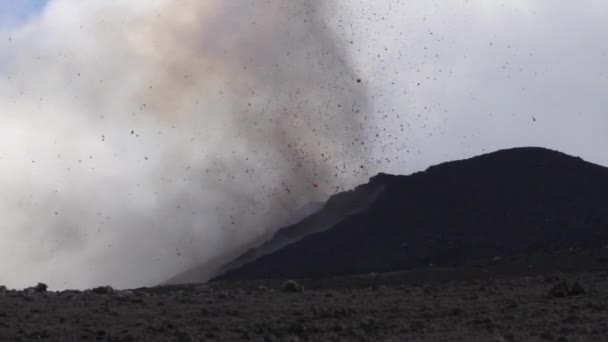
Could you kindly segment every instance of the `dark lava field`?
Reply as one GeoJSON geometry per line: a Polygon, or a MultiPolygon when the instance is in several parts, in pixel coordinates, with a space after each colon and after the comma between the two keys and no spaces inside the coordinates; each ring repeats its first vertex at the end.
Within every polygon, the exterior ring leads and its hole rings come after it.
{"type": "Polygon", "coordinates": [[[302,281],[292,288],[279,283],[262,281],[237,284],[221,284],[116,291],[109,288],[100,288],[82,292],[72,291],[59,292],[9,291],[0,293],[0,340],[7,341],[489,341],[606,341],[608,337],[608,272],[555,274],[542,276],[497,277],[469,274],[470,270],[427,270],[422,272],[427,277],[439,276],[444,281],[416,282],[417,271],[381,275],[375,274],[317,282],[302,281]],[[470,279],[448,280],[450,273],[457,273],[458,279],[469,275],[470,279]]]}

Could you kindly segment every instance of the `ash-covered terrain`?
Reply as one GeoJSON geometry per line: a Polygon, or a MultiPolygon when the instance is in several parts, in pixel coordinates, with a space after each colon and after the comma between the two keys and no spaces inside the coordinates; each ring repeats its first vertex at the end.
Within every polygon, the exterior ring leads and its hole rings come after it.
{"type": "Polygon", "coordinates": [[[517,148],[431,167],[427,171],[407,176],[378,175],[357,189],[334,196],[315,213],[296,224],[278,231],[270,240],[215,269],[203,265],[158,287],[123,290],[101,287],[85,291],[50,292],[43,284],[19,291],[0,288],[0,341],[421,341],[608,341],[608,169],[555,151],[537,148],[517,148]],[[207,283],[175,284],[202,279],[215,272],[215,279],[207,283]]]}

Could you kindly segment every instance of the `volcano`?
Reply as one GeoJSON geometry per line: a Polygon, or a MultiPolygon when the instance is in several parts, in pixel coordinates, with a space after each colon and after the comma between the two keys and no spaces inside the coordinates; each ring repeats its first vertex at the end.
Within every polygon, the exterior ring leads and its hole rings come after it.
{"type": "MultiPolygon", "coordinates": [[[[315,216],[325,215],[338,203],[356,210],[344,210],[331,221],[331,226],[313,229],[314,225],[301,224],[285,228],[277,233],[273,239],[258,249],[253,249],[225,266],[225,271],[215,280],[231,280],[313,278],[405,270],[432,265],[451,267],[471,265],[480,260],[498,260],[504,258],[585,248],[600,248],[608,243],[608,169],[559,152],[541,148],[516,148],[494,152],[465,160],[445,163],[408,176],[380,174],[370,179],[369,183],[347,193],[334,196],[315,216]]],[[[313,217],[302,222],[315,222],[313,217]]]]}

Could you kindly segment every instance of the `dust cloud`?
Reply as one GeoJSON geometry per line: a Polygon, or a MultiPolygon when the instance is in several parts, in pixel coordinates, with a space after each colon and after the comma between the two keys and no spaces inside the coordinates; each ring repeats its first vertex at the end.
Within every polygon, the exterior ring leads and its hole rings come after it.
{"type": "Polygon", "coordinates": [[[201,262],[214,259],[268,235],[307,206],[367,178],[368,149],[361,120],[368,107],[363,84],[357,77],[343,48],[325,22],[335,9],[325,2],[315,0],[301,1],[94,0],[86,1],[54,0],[37,16],[17,27],[0,29],[0,263],[0,282],[10,287],[26,287],[43,280],[54,289],[87,287],[105,284],[121,287],[154,285],[201,262]]]}

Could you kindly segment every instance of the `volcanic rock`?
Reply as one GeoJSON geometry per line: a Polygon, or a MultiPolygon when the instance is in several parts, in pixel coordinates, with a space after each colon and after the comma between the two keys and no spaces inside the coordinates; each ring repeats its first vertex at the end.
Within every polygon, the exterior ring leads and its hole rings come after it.
{"type": "Polygon", "coordinates": [[[305,291],[304,290],[304,287],[293,280],[287,280],[282,286],[282,288],[281,288],[283,292],[292,292],[296,293],[305,291]]]}
{"type": "Polygon", "coordinates": [[[98,294],[102,295],[107,294],[111,294],[115,291],[114,290],[111,286],[102,286],[92,289],[92,292],[98,294]]]}
{"type": "Polygon", "coordinates": [[[38,283],[37,285],[33,287],[34,292],[40,293],[45,292],[47,291],[48,287],[46,284],[42,283],[38,283]]]}
{"type": "Polygon", "coordinates": [[[560,281],[551,288],[549,292],[550,296],[559,298],[562,297],[568,297],[580,295],[584,294],[587,292],[584,287],[579,284],[578,282],[560,281]]]}

